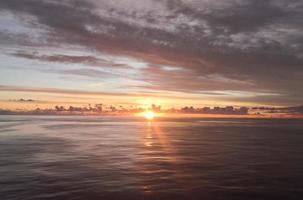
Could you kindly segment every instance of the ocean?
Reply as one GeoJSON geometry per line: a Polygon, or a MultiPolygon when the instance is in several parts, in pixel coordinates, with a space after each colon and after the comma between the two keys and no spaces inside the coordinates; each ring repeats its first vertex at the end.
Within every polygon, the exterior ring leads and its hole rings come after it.
{"type": "Polygon", "coordinates": [[[69,200],[121,199],[125,200],[142,199],[161,199],[165,200],[192,199],[218,200],[303,199],[303,120],[289,119],[234,119],[163,117],[148,121],[140,117],[92,116],[9,116],[1,115],[0,120],[0,200],[34,200],[38,199],[69,200]]]}

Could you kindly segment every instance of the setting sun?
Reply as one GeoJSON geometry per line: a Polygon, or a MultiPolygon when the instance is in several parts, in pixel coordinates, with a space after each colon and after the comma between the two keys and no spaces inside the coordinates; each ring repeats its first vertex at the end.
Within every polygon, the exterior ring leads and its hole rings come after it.
{"type": "Polygon", "coordinates": [[[164,116],[164,113],[154,112],[156,111],[150,110],[146,110],[146,111],[134,114],[136,115],[134,116],[142,117],[146,118],[148,120],[152,120],[156,117],[160,117],[164,116]]]}
{"type": "Polygon", "coordinates": [[[146,119],[151,120],[156,116],[156,113],[151,111],[147,111],[143,113],[143,115],[146,119]]]}

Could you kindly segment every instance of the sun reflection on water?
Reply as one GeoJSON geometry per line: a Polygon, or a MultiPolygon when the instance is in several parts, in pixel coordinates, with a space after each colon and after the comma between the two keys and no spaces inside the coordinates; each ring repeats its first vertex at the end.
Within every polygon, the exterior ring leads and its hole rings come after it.
{"type": "MultiPolygon", "coordinates": [[[[146,177],[154,176],[158,176],[158,174],[163,172],[167,170],[167,166],[171,170],[175,171],[174,174],[168,174],[166,178],[166,176],[162,177],[164,179],[168,179],[173,178],[170,176],[179,177],[179,173],[178,170],[172,170],[175,168],[178,161],[177,156],[177,152],[172,143],[171,142],[172,138],[168,138],[168,136],[166,132],[162,130],[161,126],[161,122],[157,121],[147,121],[145,124],[146,127],[143,139],[144,149],[142,153],[143,159],[140,165],[140,169],[146,177]]],[[[142,184],[142,189],[144,193],[151,193],[156,189],[151,183],[149,179],[144,180],[142,184]]]]}

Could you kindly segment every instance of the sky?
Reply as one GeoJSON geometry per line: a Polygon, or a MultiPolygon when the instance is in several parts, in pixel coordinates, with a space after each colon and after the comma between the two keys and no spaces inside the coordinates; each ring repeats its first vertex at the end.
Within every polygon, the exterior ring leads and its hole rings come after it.
{"type": "Polygon", "coordinates": [[[202,106],[232,105],[237,106],[294,106],[303,104],[303,0],[297,0],[139,0],[22,0],[0,0],[0,107],[7,108],[21,109],[59,105],[98,103],[118,105],[130,105],[147,106],[153,103],[160,104],[164,107],[179,107],[187,105],[202,106]],[[27,101],[20,101],[21,97],[27,101]]]}

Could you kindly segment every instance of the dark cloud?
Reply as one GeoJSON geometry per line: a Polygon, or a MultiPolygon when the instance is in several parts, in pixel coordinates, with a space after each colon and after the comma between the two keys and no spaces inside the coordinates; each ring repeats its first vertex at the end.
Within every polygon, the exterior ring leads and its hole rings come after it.
{"type": "MultiPolygon", "coordinates": [[[[133,57],[143,60],[148,63],[149,67],[141,70],[147,82],[151,83],[150,89],[165,89],[175,91],[183,91],[199,93],[215,90],[262,92],[280,94],[270,96],[272,102],[286,101],[291,104],[303,100],[303,94],[301,88],[303,84],[303,21],[303,2],[299,0],[224,0],[212,1],[208,0],[194,1],[169,0],[159,1],[130,1],[118,3],[107,1],[74,1],[18,0],[0,0],[0,10],[11,12],[25,20],[30,21],[33,16],[36,23],[29,23],[46,31],[43,44],[56,45],[80,45],[88,49],[100,52],[133,57]],[[169,66],[180,67],[185,70],[168,71],[158,66],[169,66]]],[[[15,56],[52,62],[96,64],[103,61],[91,56],[76,56],[58,55],[44,56],[17,52],[15,56]]],[[[0,38],[9,38],[5,32],[1,31],[0,38]]]]}
{"type": "Polygon", "coordinates": [[[303,105],[299,106],[285,107],[254,107],[251,109],[255,111],[260,111],[266,113],[274,113],[291,114],[303,114],[303,105]]]}
{"type": "Polygon", "coordinates": [[[98,60],[98,59],[92,56],[79,56],[61,55],[44,55],[32,54],[24,52],[18,52],[11,55],[15,56],[30,59],[43,61],[52,62],[74,63],[81,63],[92,64],[96,64],[103,60],[98,60]]]}
{"type": "Polygon", "coordinates": [[[113,62],[109,60],[107,60],[93,56],[88,56],[68,55],[61,54],[45,55],[41,55],[37,53],[25,52],[20,51],[10,54],[11,55],[18,57],[34,60],[42,61],[47,62],[54,62],[72,64],[85,64],[89,66],[111,67],[120,68],[128,68],[130,67],[126,64],[118,64],[113,62]]]}
{"type": "Polygon", "coordinates": [[[30,99],[21,98],[16,100],[11,100],[9,101],[18,102],[23,102],[21,103],[30,102],[28,103],[36,102],[36,100],[30,99]]]}

